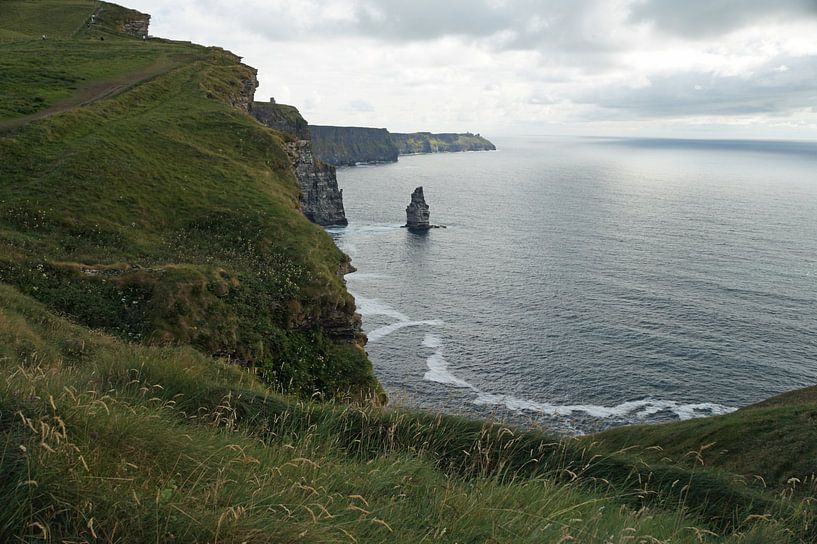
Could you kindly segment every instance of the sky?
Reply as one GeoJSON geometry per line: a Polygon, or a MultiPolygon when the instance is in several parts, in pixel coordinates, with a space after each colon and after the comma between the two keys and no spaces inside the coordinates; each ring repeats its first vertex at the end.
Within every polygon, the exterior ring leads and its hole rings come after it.
{"type": "Polygon", "coordinates": [[[817,0],[231,0],[121,0],[126,5],[152,14],[151,35],[228,48],[260,71],[256,99],[295,105],[312,124],[385,127],[393,131],[469,131],[498,136],[520,134],[705,138],[817,139],[817,0]]]}

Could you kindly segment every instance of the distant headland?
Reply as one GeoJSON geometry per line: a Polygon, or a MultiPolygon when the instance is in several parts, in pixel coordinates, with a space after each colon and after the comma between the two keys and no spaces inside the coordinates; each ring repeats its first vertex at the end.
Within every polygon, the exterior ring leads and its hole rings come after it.
{"type": "Polygon", "coordinates": [[[392,133],[384,128],[344,127],[309,125],[314,151],[317,158],[333,166],[352,166],[361,164],[397,162],[399,155],[405,155],[450,152],[483,151],[496,150],[495,145],[479,134],[467,133],[450,133],[436,134],[428,132],[406,133],[392,133]]]}

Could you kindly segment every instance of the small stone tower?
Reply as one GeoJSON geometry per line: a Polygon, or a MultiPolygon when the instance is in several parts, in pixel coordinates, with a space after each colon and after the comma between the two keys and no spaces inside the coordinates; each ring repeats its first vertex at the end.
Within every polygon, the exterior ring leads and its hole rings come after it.
{"type": "Polygon", "coordinates": [[[431,228],[429,221],[430,217],[429,207],[425,201],[422,187],[417,187],[411,196],[411,201],[409,205],[406,209],[407,219],[406,227],[409,229],[420,230],[427,230],[431,228]]]}

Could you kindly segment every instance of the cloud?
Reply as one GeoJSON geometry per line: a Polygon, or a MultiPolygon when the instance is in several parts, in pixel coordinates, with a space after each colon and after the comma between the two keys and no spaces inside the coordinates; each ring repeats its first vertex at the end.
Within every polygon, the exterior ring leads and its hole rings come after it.
{"type": "Polygon", "coordinates": [[[643,0],[635,3],[631,8],[630,19],[635,22],[646,22],[654,24],[660,30],[687,37],[698,38],[718,36],[746,26],[762,24],[770,22],[801,20],[805,18],[817,19],[817,0],[682,0],[643,0]]]}
{"type": "Polygon", "coordinates": [[[658,76],[649,80],[649,84],[636,88],[620,87],[591,92],[576,100],[603,108],[617,111],[619,115],[649,117],[666,117],[742,115],[753,114],[783,115],[814,107],[817,103],[817,56],[785,59],[783,64],[777,59],[746,74],[738,75],[724,75],[715,73],[687,72],[658,76]]]}
{"type": "Polygon", "coordinates": [[[307,118],[315,123],[384,126],[397,130],[477,131],[564,130],[593,133],[618,127],[682,127],[710,119],[760,130],[778,124],[800,129],[814,125],[813,104],[817,103],[817,0],[413,0],[239,0],[229,3],[218,0],[127,0],[130,6],[153,13],[153,34],[227,47],[259,69],[261,97],[272,96],[299,107],[307,118]]]}
{"type": "Polygon", "coordinates": [[[376,111],[374,107],[369,101],[357,99],[353,100],[349,103],[349,106],[352,111],[359,112],[368,113],[376,111]]]}

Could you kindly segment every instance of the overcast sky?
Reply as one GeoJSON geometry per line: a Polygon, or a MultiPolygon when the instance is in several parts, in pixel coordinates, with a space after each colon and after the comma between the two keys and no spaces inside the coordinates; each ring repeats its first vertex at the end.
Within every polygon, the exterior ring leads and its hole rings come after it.
{"type": "Polygon", "coordinates": [[[475,131],[488,135],[527,134],[635,135],[817,139],[817,0],[231,0],[121,0],[126,5],[152,14],[151,34],[225,47],[259,70],[258,100],[273,96],[280,102],[296,105],[311,123],[384,127],[397,131],[475,131]]]}

